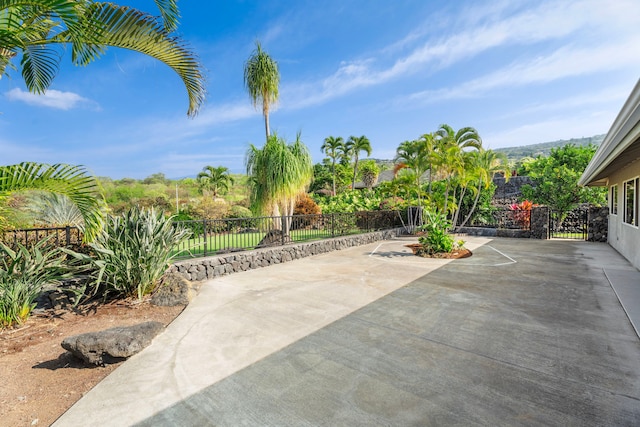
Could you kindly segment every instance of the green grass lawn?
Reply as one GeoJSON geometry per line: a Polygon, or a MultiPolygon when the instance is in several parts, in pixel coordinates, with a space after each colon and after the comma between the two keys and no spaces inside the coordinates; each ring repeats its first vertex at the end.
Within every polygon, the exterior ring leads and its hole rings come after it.
{"type": "Polygon", "coordinates": [[[585,234],[583,233],[557,232],[553,231],[555,232],[551,232],[552,237],[555,238],[571,239],[580,240],[585,239],[585,234]]]}
{"type": "MultiPolygon", "coordinates": [[[[178,258],[187,258],[192,257],[205,256],[205,246],[206,248],[206,255],[211,255],[220,250],[238,249],[247,250],[255,248],[265,236],[267,232],[250,232],[248,233],[221,233],[208,235],[205,241],[202,235],[193,237],[186,241],[178,248],[173,251],[173,254],[178,253],[178,258]]],[[[289,233],[294,242],[300,242],[324,239],[334,237],[330,231],[326,230],[293,230],[289,233]]],[[[356,228],[344,231],[338,235],[356,234],[361,231],[356,228]]]]}

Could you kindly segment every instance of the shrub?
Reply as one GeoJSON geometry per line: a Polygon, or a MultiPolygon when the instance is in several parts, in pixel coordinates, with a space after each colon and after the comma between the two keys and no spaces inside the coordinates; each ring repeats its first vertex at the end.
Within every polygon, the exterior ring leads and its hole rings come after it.
{"type": "Polygon", "coordinates": [[[195,217],[201,219],[206,219],[211,220],[227,218],[230,212],[230,206],[224,201],[215,201],[210,198],[201,198],[198,202],[191,210],[190,214],[195,217]]]}
{"type": "Polygon", "coordinates": [[[521,228],[526,230],[530,229],[531,211],[533,207],[538,206],[527,200],[523,200],[520,204],[515,203],[510,206],[510,210],[513,212],[513,216],[514,220],[521,228]]]}
{"type": "Polygon", "coordinates": [[[232,229],[241,230],[248,229],[256,227],[257,220],[252,219],[253,214],[249,208],[239,205],[233,205],[230,210],[229,218],[233,220],[229,222],[228,227],[231,232],[232,229]]]}
{"type": "Polygon", "coordinates": [[[451,222],[446,219],[445,215],[425,210],[424,215],[425,223],[422,228],[426,233],[425,235],[420,237],[419,241],[423,246],[427,253],[435,253],[450,252],[454,249],[455,245],[453,237],[447,231],[451,226],[451,222]]]}
{"type": "Polygon", "coordinates": [[[293,214],[296,215],[316,215],[321,213],[320,207],[308,194],[304,194],[300,196],[297,199],[293,214]]]}
{"type": "Polygon", "coordinates": [[[58,248],[51,250],[47,249],[49,237],[29,247],[16,243],[17,248],[15,251],[0,241],[0,326],[5,327],[23,323],[29,316],[36,305],[35,300],[42,291],[45,285],[58,283],[60,279],[71,276],[72,269],[66,261],[67,255],[62,249],[58,248]]]}
{"type": "Polygon", "coordinates": [[[167,217],[153,209],[140,209],[135,207],[120,216],[109,217],[102,232],[91,245],[95,252],[94,264],[100,269],[95,278],[95,285],[105,288],[105,293],[115,292],[118,296],[136,296],[139,300],[154,290],[159,280],[177,253],[171,255],[172,249],[190,236],[190,231],[174,224],[171,217],[167,217]]]}
{"type": "Polygon", "coordinates": [[[231,207],[231,212],[230,210],[229,218],[249,218],[253,217],[253,212],[252,214],[251,210],[244,206],[239,205],[235,205],[231,207]]]}

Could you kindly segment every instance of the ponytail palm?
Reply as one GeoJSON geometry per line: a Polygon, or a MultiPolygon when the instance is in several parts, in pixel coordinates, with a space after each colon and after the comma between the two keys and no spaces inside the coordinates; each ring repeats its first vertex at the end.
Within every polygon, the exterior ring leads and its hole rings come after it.
{"type": "Polygon", "coordinates": [[[280,76],[277,62],[270,57],[267,53],[262,50],[260,43],[256,41],[256,48],[245,64],[244,69],[244,82],[254,106],[257,107],[259,101],[262,103],[262,112],[264,117],[266,137],[268,143],[270,135],[269,116],[270,106],[278,101],[279,94],[279,88],[280,76]]]}
{"type": "Polygon", "coordinates": [[[29,91],[38,94],[43,94],[50,86],[57,73],[64,47],[70,47],[73,65],[85,66],[100,57],[109,46],[127,49],[146,54],[166,64],[176,72],[185,84],[189,99],[188,115],[194,116],[204,101],[205,94],[204,83],[201,67],[195,56],[181,39],[170,34],[177,26],[178,11],[176,0],[156,0],[162,20],[133,8],[121,6],[108,2],[99,2],[87,0],[0,0],[0,76],[6,73],[6,69],[18,54],[22,54],[21,64],[23,78],[29,91]]]}
{"type": "MultiPolygon", "coordinates": [[[[276,135],[270,136],[262,149],[251,145],[246,156],[246,165],[249,178],[251,207],[255,213],[276,216],[282,215],[289,216],[293,214],[296,198],[305,192],[313,177],[313,168],[310,153],[298,135],[295,142],[290,144],[276,135]]],[[[289,230],[284,230],[286,234],[289,230]]]]}
{"type": "Polygon", "coordinates": [[[83,167],[63,164],[50,165],[30,162],[26,162],[15,165],[0,166],[0,197],[5,196],[13,192],[25,190],[41,190],[65,196],[76,205],[82,216],[85,226],[84,235],[85,241],[93,240],[102,227],[104,202],[99,191],[100,187],[96,178],[87,174],[83,167]]]}

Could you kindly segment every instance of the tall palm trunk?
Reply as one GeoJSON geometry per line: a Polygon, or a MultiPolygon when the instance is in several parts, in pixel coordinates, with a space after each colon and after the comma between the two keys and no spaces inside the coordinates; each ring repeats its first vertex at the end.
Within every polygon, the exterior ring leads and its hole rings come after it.
{"type": "Polygon", "coordinates": [[[478,189],[477,193],[475,197],[474,202],[471,209],[467,214],[462,222],[457,228],[461,228],[465,226],[469,219],[470,219],[476,208],[478,203],[482,187],[482,180],[479,180],[478,189]]]}
{"type": "Polygon", "coordinates": [[[463,198],[466,192],[466,187],[465,185],[462,189],[459,200],[459,203],[457,203],[457,208],[454,214],[452,222],[452,229],[456,229],[456,225],[459,215],[463,198]]]}
{"type": "Polygon", "coordinates": [[[266,141],[268,141],[270,134],[269,112],[269,106],[267,100],[269,99],[267,95],[263,95],[263,112],[265,125],[266,141]]]}
{"type": "Polygon", "coordinates": [[[336,178],[335,163],[335,158],[334,156],[332,163],[332,196],[335,196],[336,194],[336,178]]]}
{"type": "Polygon", "coordinates": [[[356,181],[358,164],[359,158],[357,152],[355,156],[354,170],[352,182],[352,190],[354,190],[356,181]]]}

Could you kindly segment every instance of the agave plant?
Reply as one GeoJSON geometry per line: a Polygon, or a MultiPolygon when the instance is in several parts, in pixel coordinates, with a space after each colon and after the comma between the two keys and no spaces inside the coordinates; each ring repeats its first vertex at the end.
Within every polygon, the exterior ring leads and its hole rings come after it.
{"type": "Polygon", "coordinates": [[[58,283],[60,279],[70,276],[73,272],[67,261],[67,254],[61,249],[49,250],[47,237],[29,248],[17,242],[15,251],[0,241],[0,326],[5,327],[23,323],[29,316],[36,305],[35,300],[46,285],[58,283]]]}
{"type": "Polygon", "coordinates": [[[171,217],[167,218],[164,214],[153,209],[142,209],[135,207],[120,216],[109,217],[102,231],[90,245],[95,250],[95,263],[98,268],[95,283],[106,287],[106,291],[122,296],[136,296],[139,300],[153,291],[172,260],[177,255],[172,249],[190,236],[191,232],[174,224],[171,217]]]}

